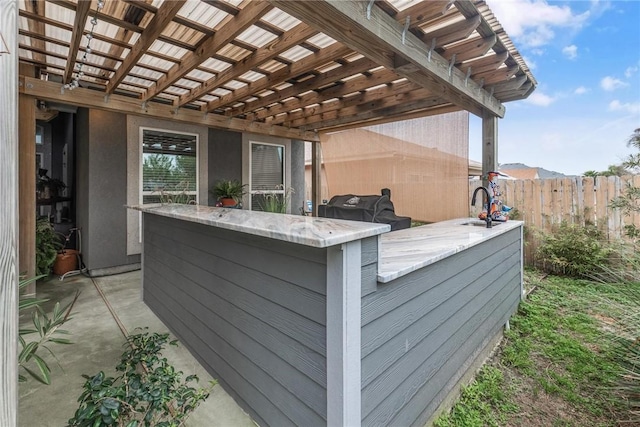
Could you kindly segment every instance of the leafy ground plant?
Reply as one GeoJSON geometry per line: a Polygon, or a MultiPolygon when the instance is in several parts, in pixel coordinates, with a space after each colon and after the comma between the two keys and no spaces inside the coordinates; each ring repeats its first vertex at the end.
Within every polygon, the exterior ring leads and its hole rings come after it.
{"type": "Polygon", "coordinates": [[[524,280],[533,291],[521,305],[518,312],[511,320],[511,326],[496,354],[481,371],[474,382],[464,390],[461,397],[451,411],[436,421],[437,427],[525,426],[536,427],[559,426],[599,426],[640,425],[640,378],[637,352],[640,334],[640,283],[602,283],[555,276],[543,277],[541,273],[526,271],[524,280]]]}
{"type": "MultiPolygon", "coordinates": [[[[59,335],[67,335],[68,331],[59,328],[71,318],[70,314],[79,295],[78,292],[68,305],[61,307],[59,302],[55,304],[52,313],[47,313],[42,309],[41,304],[45,303],[47,299],[39,299],[32,297],[21,298],[19,302],[19,310],[21,314],[32,309],[32,327],[19,329],[19,336],[20,352],[18,358],[19,368],[36,380],[48,385],[51,381],[51,370],[47,363],[38,353],[43,349],[49,352],[55,359],[55,355],[48,346],[52,343],[59,344],[71,344],[70,340],[59,335]],[[37,336],[37,338],[30,340],[31,336],[37,336]]],[[[24,289],[27,285],[43,276],[39,276],[34,278],[21,280],[19,284],[20,291],[24,289]]],[[[27,381],[27,376],[19,373],[19,382],[27,381]]]]}
{"type": "Polygon", "coordinates": [[[582,225],[569,223],[564,221],[554,227],[550,233],[541,233],[541,241],[537,255],[541,259],[543,269],[550,273],[576,277],[587,278],[602,271],[603,267],[607,266],[614,251],[613,247],[605,241],[603,234],[596,225],[590,224],[582,225]]]}
{"type": "MultiPolygon", "coordinates": [[[[187,384],[198,381],[197,375],[189,375],[182,381],[182,373],[174,368],[161,353],[169,338],[168,334],[142,332],[127,337],[127,344],[130,348],[122,354],[120,363],[115,368],[121,374],[116,377],[107,376],[102,371],[92,376],[82,375],[86,380],[82,393],[78,400],[80,404],[73,418],[69,419],[69,426],[95,427],[104,426],[149,427],[173,427],[182,426],[189,415],[199,404],[207,398],[215,382],[211,383],[210,387],[197,389],[187,384]]],[[[171,341],[168,345],[177,345],[177,341],[171,341]]]]}

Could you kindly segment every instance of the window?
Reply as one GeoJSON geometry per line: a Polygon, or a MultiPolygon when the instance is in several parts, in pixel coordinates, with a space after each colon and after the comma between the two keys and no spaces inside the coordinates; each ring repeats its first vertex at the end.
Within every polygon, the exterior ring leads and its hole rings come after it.
{"type": "Polygon", "coordinates": [[[35,141],[37,145],[42,145],[44,141],[44,127],[40,125],[37,125],[36,128],[36,136],[35,141]]]}
{"type": "Polygon", "coordinates": [[[285,147],[280,145],[251,142],[251,156],[250,160],[251,164],[251,182],[250,189],[252,210],[264,210],[265,202],[268,196],[280,198],[285,198],[285,147]]]}
{"type": "Polygon", "coordinates": [[[197,203],[198,174],[197,167],[197,148],[198,136],[194,134],[178,133],[162,130],[141,128],[142,148],[142,167],[141,178],[142,188],[141,195],[143,204],[163,202],[184,203],[197,203]]]}

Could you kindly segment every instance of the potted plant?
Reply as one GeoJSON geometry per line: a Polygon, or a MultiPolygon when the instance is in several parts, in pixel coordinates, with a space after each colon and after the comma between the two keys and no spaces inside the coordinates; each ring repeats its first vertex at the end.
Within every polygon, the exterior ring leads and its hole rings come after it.
{"type": "Polygon", "coordinates": [[[66,184],[62,180],[55,178],[50,178],[47,174],[48,171],[45,169],[40,169],[38,179],[36,183],[36,188],[38,199],[53,199],[59,197],[60,193],[66,188],[66,184]]]}
{"type": "Polygon", "coordinates": [[[39,276],[46,276],[50,274],[53,265],[56,259],[58,252],[62,247],[62,242],[60,238],[56,233],[50,222],[48,217],[41,217],[36,222],[36,274],[39,276]]]}
{"type": "Polygon", "coordinates": [[[243,184],[237,180],[218,180],[210,191],[222,204],[222,206],[227,207],[236,206],[241,200],[246,193],[247,184],[243,184]]]}

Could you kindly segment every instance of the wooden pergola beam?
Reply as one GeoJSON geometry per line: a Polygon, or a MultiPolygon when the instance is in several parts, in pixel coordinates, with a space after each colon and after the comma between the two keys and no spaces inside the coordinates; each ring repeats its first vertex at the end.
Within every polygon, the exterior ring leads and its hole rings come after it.
{"type": "Polygon", "coordinates": [[[83,32],[90,9],[91,4],[91,0],[79,0],[76,9],[73,30],[69,46],[69,52],[67,57],[65,70],[63,78],[63,83],[69,83],[71,80],[75,65],[80,44],[83,36],[83,32]]]}
{"type": "Polygon", "coordinates": [[[409,17],[410,22],[409,26],[414,27],[427,22],[444,15],[453,4],[453,0],[433,0],[429,1],[422,1],[400,12],[393,18],[404,23],[406,17],[409,17]]]}
{"type": "Polygon", "coordinates": [[[240,76],[258,66],[276,57],[281,53],[297,45],[317,33],[318,31],[302,23],[292,29],[266,45],[258,49],[252,54],[244,58],[232,67],[226,69],[204,83],[199,87],[194,89],[188,94],[181,96],[178,105],[181,106],[199,98],[213,89],[230,81],[240,76]]]}
{"type": "Polygon", "coordinates": [[[496,35],[492,35],[484,38],[477,38],[463,41],[449,46],[443,49],[441,56],[450,62],[453,58],[455,54],[455,62],[458,63],[485,55],[496,43],[497,39],[496,35]]]}
{"type": "Polygon", "coordinates": [[[315,129],[319,130],[329,127],[341,126],[342,125],[386,116],[387,115],[397,115],[417,109],[429,108],[441,104],[442,100],[438,97],[433,97],[431,93],[426,89],[413,90],[415,91],[393,94],[387,97],[381,98],[362,104],[353,105],[342,109],[319,114],[296,121],[297,126],[303,129],[315,129]]]}
{"type": "Polygon", "coordinates": [[[270,106],[258,111],[250,117],[258,120],[273,116],[299,108],[321,103],[332,98],[340,98],[356,92],[362,91],[378,85],[387,84],[392,81],[399,79],[398,75],[392,71],[384,69],[380,69],[373,72],[361,75],[336,84],[334,86],[325,88],[317,92],[313,91],[300,96],[295,97],[283,102],[270,106]]]}
{"type": "MultiPolygon", "coordinates": [[[[45,0],[36,0],[34,1],[25,1],[25,12],[35,18],[44,18],[45,12],[45,0]]],[[[46,37],[45,30],[45,23],[38,19],[30,19],[28,22],[29,29],[33,32],[46,37]]],[[[33,42],[33,47],[43,50],[45,50],[45,41],[38,39],[33,42]]],[[[46,63],[45,55],[41,54],[35,54],[33,59],[40,62],[46,63]]]]}
{"type": "Polygon", "coordinates": [[[314,116],[354,106],[373,102],[391,96],[421,89],[422,88],[414,83],[406,81],[401,81],[396,83],[392,83],[373,89],[364,91],[342,98],[326,102],[321,102],[315,105],[298,110],[288,114],[282,114],[267,121],[272,124],[283,124],[290,127],[295,127],[303,123],[301,120],[314,116]]]}
{"type": "Polygon", "coordinates": [[[361,58],[342,66],[338,67],[299,83],[294,84],[288,87],[265,96],[257,100],[249,102],[242,106],[232,109],[225,114],[229,116],[237,116],[264,106],[292,97],[309,90],[313,90],[324,85],[332,83],[343,78],[349,77],[375,68],[380,67],[375,62],[367,58],[361,58]]]}
{"type": "Polygon", "coordinates": [[[140,58],[145,54],[147,50],[156,40],[165,28],[172,20],[184,4],[186,0],[173,0],[162,4],[153,18],[147,26],[134,46],[108,83],[106,90],[106,94],[112,94],[114,91],[127,75],[131,69],[135,66],[140,58]]]}
{"type": "Polygon", "coordinates": [[[288,66],[281,68],[270,75],[262,78],[234,91],[208,103],[207,110],[210,111],[227,106],[260,91],[268,88],[276,82],[289,76],[294,78],[345,56],[352,50],[338,43],[335,43],[331,45],[303,58],[288,66]]]}
{"type": "Polygon", "coordinates": [[[488,55],[483,57],[479,59],[467,61],[460,65],[461,70],[466,73],[468,68],[471,67],[472,75],[482,73],[488,71],[493,71],[497,69],[504,63],[508,56],[508,54],[506,51],[499,54],[488,55]]]}
{"type": "Polygon", "coordinates": [[[107,96],[100,92],[91,89],[77,88],[72,91],[65,91],[60,83],[51,82],[33,78],[20,76],[20,93],[36,97],[42,100],[59,102],[84,107],[135,115],[201,125],[222,129],[243,132],[249,132],[280,137],[310,141],[317,141],[318,137],[316,133],[287,128],[282,126],[272,125],[234,118],[187,109],[177,109],[169,105],[152,102],[142,102],[135,98],[115,94],[107,96]]]}
{"type": "Polygon", "coordinates": [[[504,106],[476,83],[467,79],[463,72],[452,66],[443,58],[434,51],[428,58],[429,48],[417,37],[410,32],[403,33],[403,26],[390,16],[374,5],[368,15],[366,2],[350,2],[323,0],[308,2],[295,2],[283,0],[268,0],[277,7],[303,21],[320,29],[326,34],[387,68],[396,69],[399,74],[466,110],[481,117],[486,110],[499,117],[504,117],[504,106]],[[413,67],[406,67],[406,63],[411,63],[413,67]]]}
{"type": "Polygon", "coordinates": [[[481,19],[480,15],[476,15],[476,16],[465,19],[439,28],[425,33],[419,38],[429,45],[434,38],[436,41],[436,47],[441,47],[447,44],[456,42],[465,39],[471,35],[481,23],[481,19]]]}
{"type": "Polygon", "coordinates": [[[213,36],[207,39],[198,46],[196,50],[185,55],[180,63],[175,65],[149,89],[147,93],[143,98],[146,101],[152,99],[172,84],[197,67],[203,62],[214,54],[221,48],[231,42],[234,38],[256,22],[274,7],[262,0],[255,0],[250,2],[234,16],[230,15],[226,19],[222,21],[223,25],[213,36]]]}

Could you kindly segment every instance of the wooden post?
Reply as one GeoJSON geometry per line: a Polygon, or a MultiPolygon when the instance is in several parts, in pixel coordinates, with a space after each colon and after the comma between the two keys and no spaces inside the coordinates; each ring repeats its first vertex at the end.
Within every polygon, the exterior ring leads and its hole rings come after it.
{"type": "Polygon", "coordinates": [[[326,324],[327,338],[327,425],[357,427],[361,426],[361,249],[361,241],[357,240],[328,248],[327,255],[327,320],[326,324]]]}
{"type": "MultiPolygon", "coordinates": [[[[35,99],[29,96],[19,95],[19,127],[18,131],[19,141],[18,167],[19,173],[18,183],[19,187],[19,270],[20,274],[28,278],[35,277],[35,250],[36,208],[36,172],[35,160],[36,108],[35,99]]],[[[36,295],[36,285],[34,281],[26,287],[25,295],[36,295]]]]}
{"type": "Polygon", "coordinates": [[[484,186],[488,186],[488,182],[487,173],[490,171],[498,171],[498,117],[487,113],[484,113],[482,120],[482,162],[483,184],[484,186]]]}
{"type": "Polygon", "coordinates": [[[312,216],[317,216],[318,208],[322,201],[321,198],[322,193],[321,188],[322,184],[321,175],[322,166],[321,147],[320,142],[312,142],[312,163],[311,168],[312,188],[312,192],[311,196],[313,205],[312,210],[312,216]]]}
{"type": "Polygon", "coordinates": [[[18,206],[13,201],[18,200],[18,119],[16,106],[18,102],[18,45],[17,41],[18,1],[0,1],[0,31],[5,45],[3,51],[8,49],[8,53],[0,53],[0,71],[3,77],[4,84],[0,85],[0,103],[3,107],[3,112],[0,116],[0,187],[0,196],[3,201],[0,205],[0,276],[0,361],[0,426],[17,426],[18,398],[17,376],[18,364],[17,360],[18,348],[18,246],[17,241],[18,219],[18,206]]]}

